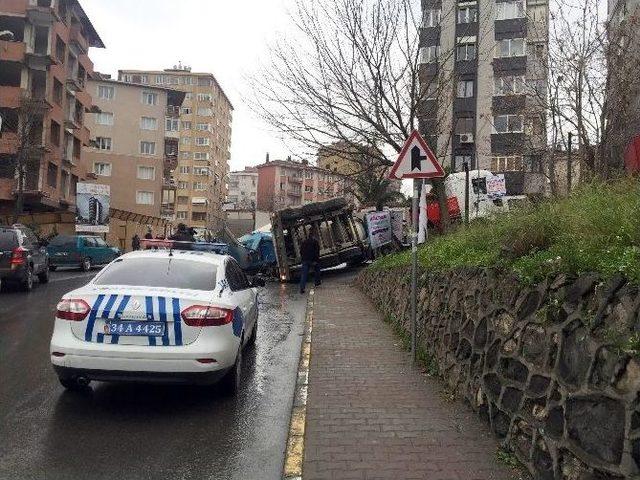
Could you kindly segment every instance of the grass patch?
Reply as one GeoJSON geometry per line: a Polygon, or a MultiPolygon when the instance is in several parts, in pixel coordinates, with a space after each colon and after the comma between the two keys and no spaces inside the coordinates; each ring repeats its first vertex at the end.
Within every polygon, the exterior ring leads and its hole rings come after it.
{"type": "MultiPolygon", "coordinates": [[[[512,271],[527,283],[535,283],[550,274],[564,272],[574,274],[597,272],[607,278],[619,272],[635,283],[640,283],[640,183],[636,180],[629,179],[609,184],[596,183],[583,186],[567,199],[552,199],[508,213],[475,221],[467,228],[461,227],[447,235],[437,237],[419,248],[418,256],[421,266],[431,271],[443,271],[460,267],[496,267],[512,271]]],[[[380,258],[369,268],[384,269],[410,265],[410,251],[380,258]]]]}

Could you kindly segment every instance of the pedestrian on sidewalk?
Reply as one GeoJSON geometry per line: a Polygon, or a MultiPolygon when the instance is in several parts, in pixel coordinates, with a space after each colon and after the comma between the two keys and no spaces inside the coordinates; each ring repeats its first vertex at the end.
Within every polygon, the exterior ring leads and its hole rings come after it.
{"type": "Polygon", "coordinates": [[[140,250],[141,244],[140,238],[138,234],[135,234],[132,239],[132,249],[133,251],[137,251],[140,250]]]}
{"type": "Polygon", "coordinates": [[[314,267],[314,277],[315,285],[318,286],[321,284],[321,271],[319,262],[320,258],[320,246],[318,241],[315,236],[314,232],[311,232],[307,238],[302,243],[300,249],[301,253],[302,265],[300,284],[300,293],[304,295],[310,269],[314,267]]]}

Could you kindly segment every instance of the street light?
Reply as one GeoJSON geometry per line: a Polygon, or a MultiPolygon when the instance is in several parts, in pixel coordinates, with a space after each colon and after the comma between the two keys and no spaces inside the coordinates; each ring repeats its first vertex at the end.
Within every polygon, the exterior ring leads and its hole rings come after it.
{"type": "Polygon", "coordinates": [[[0,31],[0,40],[6,39],[9,40],[13,40],[15,37],[14,33],[8,30],[2,30],[4,31],[0,31]]]}

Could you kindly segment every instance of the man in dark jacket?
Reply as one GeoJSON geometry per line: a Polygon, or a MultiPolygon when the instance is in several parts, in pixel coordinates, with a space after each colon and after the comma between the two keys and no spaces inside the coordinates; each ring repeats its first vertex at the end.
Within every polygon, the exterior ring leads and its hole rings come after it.
{"type": "Polygon", "coordinates": [[[302,263],[302,268],[300,282],[300,292],[301,294],[305,293],[306,286],[310,269],[313,265],[314,271],[314,275],[315,285],[318,286],[321,284],[321,271],[319,262],[320,258],[320,245],[313,232],[301,244],[300,248],[302,263]]]}
{"type": "Polygon", "coordinates": [[[141,244],[140,238],[138,234],[135,234],[132,239],[132,249],[133,251],[137,251],[140,250],[141,244]]]}

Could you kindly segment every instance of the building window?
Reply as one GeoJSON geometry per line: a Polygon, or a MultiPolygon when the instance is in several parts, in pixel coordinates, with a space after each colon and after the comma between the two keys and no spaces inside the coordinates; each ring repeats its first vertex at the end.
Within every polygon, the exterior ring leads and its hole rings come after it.
{"type": "Polygon", "coordinates": [[[157,119],[152,117],[141,117],[140,128],[143,130],[157,130],[157,119]]]}
{"type": "Polygon", "coordinates": [[[178,204],[185,205],[189,203],[189,197],[187,196],[178,196],[177,201],[178,204]]]}
{"type": "Polygon", "coordinates": [[[143,166],[138,166],[138,169],[137,178],[141,180],[155,180],[155,167],[143,166]]]}
{"type": "Polygon", "coordinates": [[[209,174],[209,169],[206,167],[194,167],[193,174],[199,176],[208,176],[209,174]]]}
{"type": "Polygon", "coordinates": [[[495,115],[493,122],[493,133],[523,133],[523,115],[495,115]]]}
{"type": "Polygon", "coordinates": [[[456,56],[458,61],[473,60],[476,58],[476,46],[472,43],[467,44],[459,45],[456,50],[456,56]]]}
{"type": "Polygon", "coordinates": [[[133,81],[133,75],[131,74],[124,74],[122,77],[122,81],[126,83],[132,83],[133,81]]]}
{"type": "Polygon", "coordinates": [[[459,135],[466,134],[472,134],[474,130],[474,119],[470,117],[464,118],[457,118],[456,124],[455,133],[459,135]]]}
{"type": "Polygon", "coordinates": [[[205,216],[207,215],[206,212],[193,212],[192,215],[192,220],[195,221],[199,222],[206,221],[207,217],[205,216]]]}
{"type": "Polygon", "coordinates": [[[421,47],[419,54],[420,60],[419,58],[420,63],[425,64],[438,62],[437,61],[439,53],[439,46],[427,46],[425,47],[421,47]]]}
{"type": "Polygon", "coordinates": [[[194,155],[194,160],[210,160],[210,153],[208,152],[195,152],[194,155]]]}
{"type": "Polygon", "coordinates": [[[191,130],[192,128],[192,122],[190,121],[183,121],[182,123],[181,121],[182,130],[191,130]]]}
{"type": "Polygon", "coordinates": [[[491,158],[491,172],[517,171],[521,171],[523,165],[521,156],[497,156],[491,158]]]}
{"type": "Polygon", "coordinates": [[[517,75],[515,76],[507,75],[494,78],[494,96],[514,95],[525,94],[525,75],[517,75]]]}
{"type": "Polygon", "coordinates": [[[58,106],[62,106],[63,98],[63,87],[61,82],[54,78],[54,86],[53,97],[55,102],[58,106]]]}
{"type": "Polygon", "coordinates": [[[189,186],[188,182],[184,181],[179,181],[178,184],[178,189],[182,190],[186,190],[190,187],[189,186]]]}
{"type": "Polygon", "coordinates": [[[426,100],[433,100],[437,99],[438,93],[438,85],[436,79],[431,79],[428,84],[424,87],[425,91],[424,95],[426,100]]]}
{"type": "Polygon", "coordinates": [[[98,150],[105,151],[111,151],[112,149],[112,139],[108,137],[96,137],[95,144],[96,142],[96,147],[98,150]]]}
{"type": "Polygon", "coordinates": [[[141,75],[140,79],[140,83],[145,85],[149,83],[148,75],[141,75]]]}
{"type": "Polygon", "coordinates": [[[52,119],[50,128],[51,130],[50,135],[51,139],[51,143],[56,146],[60,146],[61,134],[61,128],[60,124],[59,124],[53,120],[52,119]]]}
{"type": "Polygon", "coordinates": [[[154,192],[144,191],[137,191],[136,194],[136,203],[139,205],[154,205],[154,192]]]}
{"type": "Polygon", "coordinates": [[[196,140],[196,145],[199,146],[209,146],[210,144],[210,138],[206,137],[197,137],[196,140]]]}
{"type": "Polygon", "coordinates": [[[423,22],[422,26],[425,28],[431,27],[435,27],[439,25],[441,20],[441,9],[425,9],[423,16],[423,22]]]}
{"type": "Polygon", "coordinates": [[[114,114],[112,113],[106,112],[102,112],[95,115],[95,123],[98,125],[112,126],[114,123],[114,114]]]}
{"type": "Polygon", "coordinates": [[[196,127],[197,130],[200,131],[211,131],[211,124],[207,123],[198,123],[196,127]]]}
{"type": "Polygon", "coordinates": [[[50,162],[48,162],[47,175],[47,185],[52,188],[56,188],[57,184],[57,179],[58,167],[54,164],[50,162]]]}
{"type": "Polygon", "coordinates": [[[466,163],[471,170],[472,166],[472,155],[456,155],[453,157],[452,168],[453,172],[460,172],[464,171],[464,164],[466,163]]]}
{"type": "Polygon", "coordinates": [[[176,219],[179,220],[187,220],[188,216],[188,212],[184,211],[180,211],[176,212],[176,219]]]}
{"type": "Polygon", "coordinates": [[[182,137],[181,140],[182,145],[191,145],[191,137],[182,137]]]}
{"type": "Polygon", "coordinates": [[[140,144],[140,153],[144,155],[155,155],[156,147],[156,143],[154,142],[150,142],[142,141],[140,144]]]}
{"type": "Polygon", "coordinates": [[[502,58],[524,56],[525,54],[525,38],[512,38],[510,39],[504,39],[497,42],[497,53],[498,57],[502,58]]]}
{"type": "Polygon", "coordinates": [[[142,93],[142,103],[145,105],[157,105],[158,101],[158,94],[156,93],[146,91],[142,93]]]}
{"type": "Polygon", "coordinates": [[[112,165],[109,163],[99,162],[95,162],[94,165],[93,173],[99,176],[111,177],[112,165]]]}
{"type": "Polygon", "coordinates": [[[115,88],[112,86],[98,85],[97,92],[98,98],[108,100],[113,100],[115,97],[115,88]]]}
{"type": "Polygon", "coordinates": [[[498,2],[496,4],[496,20],[504,20],[518,18],[525,18],[524,0],[517,0],[516,1],[498,2]]]}
{"type": "Polygon", "coordinates": [[[197,109],[197,115],[200,116],[212,116],[213,114],[213,112],[211,108],[203,107],[201,107],[197,109]]]}
{"type": "Polygon", "coordinates": [[[206,189],[206,184],[203,182],[194,182],[193,185],[193,190],[198,191],[205,191],[206,189]]]}
{"type": "Polygon", "coordinates": [[[305,186],[305,192],[310,193],[314,192],[313,191],[313,186],[305,186]]]}
{"type": "Polygon", "coordinates": [[[474,84],[473,80],[463,80],[458,82],[457,89],[457,98],[470,98],[474,96],[474,84]]]}
{"type": "MultiPolygon", "coordinates": [[[[305,170],[304,175],[305,178],[308,179],[313,179],[314,177],[314,172],[310,170],[305,170]]],[[[255,181],[254,179],[254,183],[255,185],[255,181]]]]}
{"type": "Polygon", "coordinates": [[[175,131],[179,131],[180,123],[179,119],[168,117],[166,119],[166,131],[170,132],[175,131]]]}
{"type": "Polygon", "coordinates": [[[184,152],[181,152],[181,157],[184,159],[190,159],[191,157],[191,152],[186,151],[182,151],[184,152]]]}
{"type": "Polygon", "coordinates": [[[190,172],[190,167],[188,166],[180,166],[179,169],[179,173],[182,174],[189,174],[190,172]]]}
{"type": "Polygon", "coordinates": [[[193,112],[192,111],[191,107],[182,107],[181,110],[181,114],[185,115],[189,115],[193,112]]]}
{"type": "Polygon", "coordinates": [[[473,23],[477,22],[478,18],[478,14],[477,5],[461,7],[458,10],[458,23],[460,24],[473,23]]]}
{"type": "Polygon", "coordinates": [[[197,96],[197,100],[202,102],[203,101],[211,102],[212,100],[212,95],[207,93],[199,93],[197,96]]]}

